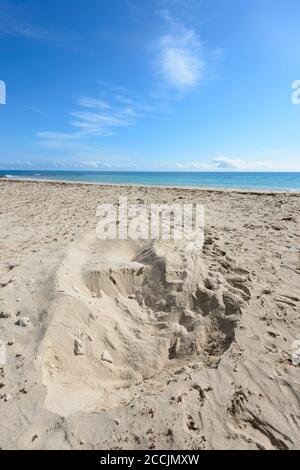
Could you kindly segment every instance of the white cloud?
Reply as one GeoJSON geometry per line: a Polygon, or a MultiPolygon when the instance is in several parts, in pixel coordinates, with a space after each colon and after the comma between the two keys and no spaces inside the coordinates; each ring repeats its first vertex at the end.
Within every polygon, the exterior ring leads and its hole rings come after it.
{"type": "Polygon", "coordinates": [[[73,118],[68,124],[76,129],[66,133],[51,131],[46,131],[37,133],[38,143],[47,148],[65,150],[75,148],[76,144],[80,144],[82,140],[97,136],[106,137],[115,135],[118,128],[131,126],[135,124],[137,119],[151,112],[154,109],[138,101],[138,99],[134,100],[128,96],[128,91],[119,89],[117,95],[113,94],[110,99],[102,100],[97,98],[84,96],[78,100],[78,109],[68,114],[73,118]]]}
{"type": "Polygon", "coordinates": [[[105,136],[113,135],[114,134],[110,129],[115,127],[126,126],[131,125],[131,120],[127,119],[125,114],[117,112],[113,114],[109,115],[101,113],[92,112],[86,111],[78,111],[70,113],[71,116],[78,119],[75,121],[71,121],[71,125],[75,127],[80,128],[83,133],[105,136]]]}
{"type": "Polygon", "coordinates": [[[240,171],[249,170],[271,170],[273,167],[272,162],[268,161],[254,161],[252,162],[243,160],[236,158],[232,158],[224,156],[219,156],[212,161],[216,166],[216,168],[221,169],[225,169],[242,170],[240,171]]]}
{"type": "Polygon", "coordinates": [[[108,164],[104,164],[100,161],[84,161],[82,162],[74,163],[74,168],[81,168],[88,169],[86,168],[93,169],[99,169],[103,167],[107,167],[108,164]]]}
{"type": "Polygon", "coordinates": [[[159,46],[159,73],[163,79],[169,86],[182,89],[194,87],[203,79],[205,68],[205,61],[201,43],[199,37],[192,29],[188,29],[181,25],[174,28],[173,26],[173,31],[159,38],[158,44],[159,46]]]}
{"type": "Polygon", "coordinates": [[[81,97],[78,102],[79,106],[88,108],[101,109],[109,109],[111,106],[105,101],[101,100],[91,97],[81,97]]]}
{"type": "Polygon", "coordinates": [[[38,132],[36,135],[38,139],[38,144],[45,148],[56,150],[72,150],[74,151],[77,147],[80,148],[80,141],[82,137],[80,133],[67,133],[48,131],[43,132],[38,132]]]}
{"type": "Polygon", "coordinates": [[[210,164],[201,163],[195,162],[188,162],[182,163],[176,162],[175,165],[178,169],[183,171],[188,170],[198,170],[203,171],[207,170],[208,171],[212,169],[212,165],[210,164]]]}
{"type": "Polygon", "coordinates": [[[67,141],[73,138],[75,136],[72,134],[63,133],[59,132],[46,131],[44,132],[38,132],[37,135],[39,138],[46,139],[55,139],[63,141],[67,141]]]}
{"type": "MultiPolygon", "coordinates": [[[[78,155],[75,160],[61,160],[55,159],[50,161],[45,159],[42,161],[33,159],[33,161],[15,159],[17,160],[3,161],[5,162],[0,161],[1,168],[8,171],[14,169],[39,170],[52,169],[56,168],[62,170],[96,170],[100,171],[118,170],[133,170],[137,168],[136,164],[131,162],[120,164],[114,161],[117,158],[121,157],[117,155],[109,155],[103,156],[103,160],[82,160],[78,155]],[[112,162],[107,160],[112,159],[112,162]]],[[[123,158],[128,158],[128,156],[123,156],[123,158]]]]}
{"type": "Polygon", "coordinates": [[[127,122],[125,122],[117,117],[115,116],[111,116],[92,112],[80,111],[76,112],[73,112],[69,114],[72,116],[78,118],[85,122],[94,123],[98,123],[109,126],[120,126],[127,122]]]}
{"type": "Polygon", "coordinates": [[[0,161],[0,167],[3,169],[16,169],[29,168],[32,164],[32,162],[28,160],[24,160],[16,159],[18,160],[0,161]]]}
{"type": "Polygon", "coordinates": [[[276,170],[272,162],[263,160],[259,161],[248,161],[237,158],[228,157],[224,156],[220,156],[215,158],[209,162],[179,162],[175,163],[176,168],[183,171],[198,171],[216,171],[220,170],[247,171],[267,171],[276,170]]]}
{"type": "Polygon", "coordinates": [[[165,31],[154,43],[154,51],[156,54],[156,64],[158,75],[167,87],[181,91],[187,89],[193,88],[203,81],[208,72],[209,63],[215,51],[209,51],[204,45],[198,33],[194,27],[188,26],[181,21],[177,20],[168,9],[164,9],[157,12],[164,22],[165,27],[165,31]]]}
{"type": "Polygon", "coordinates": [[[75,127],[79,128],[81,133],[86,136],[89,135],[99,136],[106,137],[116,134],[112,131],[107,130],[102,126],[100,124],[82,121],[71,121],[70,124],[75,127]]]}
{"type": "Polygon", "coordinates": [[[112,169],[110,170],[127,169],[132,169],[136,168],[137,165],[133,163],[124,164],[120,164],[112,162],[102,161],[82,161],[72,164],[73,167],[78,169],[81,168],[88,169],[101,170],[105,169],[107,170],[112,169]]]}

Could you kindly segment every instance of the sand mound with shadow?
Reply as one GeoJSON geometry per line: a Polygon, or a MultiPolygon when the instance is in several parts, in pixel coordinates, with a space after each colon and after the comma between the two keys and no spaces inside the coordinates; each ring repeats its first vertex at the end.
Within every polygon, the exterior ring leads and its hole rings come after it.
{"type": "Polygon", "coordinates": [[[161,241],[147,243],[127,241],[97,241],[94,233],[72,246],[59,267],[56,278],[56,292],[50,307],[51,319],[39,350],[44,382],[47,388],[46,408],[65,416],[80,410],[91,411],[111,408],[131,399],[131,387],[159,374],[164,369],[175,369],[188,363],[193,359],[205,365],[216,366],[234,339],[234,331],[241,315],[243,305],[249,298],[250,292],[246,285],[247,273],[237,273],[226,280],[220,273],[207,273],[201,251],[185,251],[185,243],[161,241]]]}

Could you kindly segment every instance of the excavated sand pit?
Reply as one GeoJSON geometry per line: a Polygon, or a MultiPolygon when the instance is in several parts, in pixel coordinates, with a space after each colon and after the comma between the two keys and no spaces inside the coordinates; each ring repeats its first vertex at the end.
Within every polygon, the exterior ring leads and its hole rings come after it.
{"type": "Polygon", "coordinates": [[[125,241],[99,241],[91,234],[71,249],[57,273],[57,295],[52,304],[52,318],[40,348],[44,382],[47,387],[46,407],[65,416],[80,410],[94,410],[109,409],[131,398],[131,387],[159,374],[166,369],[175,369],[194,361],[206,367],[217,367],[222,356],[234,339],[235,326],[240,318],[242,306],[249,297],[248,290],[244,287],[245,275],[233,276],[227,281],[220,273],[207,271],[201,251],[185,251],[185,242],[158,241],[148,243],[125,241]]]}

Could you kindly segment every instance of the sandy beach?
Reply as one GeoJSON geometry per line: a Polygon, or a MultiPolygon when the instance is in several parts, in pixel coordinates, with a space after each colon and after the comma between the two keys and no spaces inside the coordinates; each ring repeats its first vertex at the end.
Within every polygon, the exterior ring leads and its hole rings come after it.
{"type": "Polygon", "coordinates": [[[5,356],[0,367],[0,449],[300,449],[300,367],[292,359],[296,341],[300,339],[300,193],[188,189],[28,181],[12,181],[2,178],[0,183],[0,339],[5,356]],[[202,250],[188,251],[184,242],[162,241],[99,240],[96,236],[97,206],[104,203],[118,204],[119,196],[127,196],[129,203],[199,203],[205,206],[205,238],[202,250]]]}

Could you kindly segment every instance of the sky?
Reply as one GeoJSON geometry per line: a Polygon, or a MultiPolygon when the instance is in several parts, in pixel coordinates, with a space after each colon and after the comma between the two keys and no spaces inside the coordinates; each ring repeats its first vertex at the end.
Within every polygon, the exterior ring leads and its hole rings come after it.
{"type": "Polygon", "coordinates": [[[300,171],[300,81],[300,14],[300,0],[133,0],[0,0],[0,102],[6,88],[6,104],[0,104],[0,169],[108,170],[179,171],[300,171]]]}

